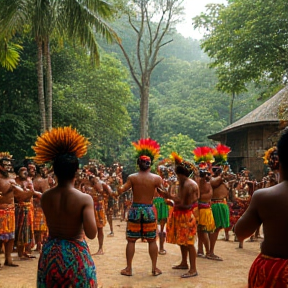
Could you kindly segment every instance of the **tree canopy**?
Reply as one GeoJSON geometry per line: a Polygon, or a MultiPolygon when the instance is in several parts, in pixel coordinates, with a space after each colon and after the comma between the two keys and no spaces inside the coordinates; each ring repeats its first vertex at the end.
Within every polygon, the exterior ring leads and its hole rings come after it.
{"type": "Polygon", "coordinates": [[[238,89],[246,82],[253,80],[268,79],[278,82],[287,81],[288,65],[288,3],[286,0],[277,0],[273,1],[265,0],[233,0],[228,6],[211,4],[208,7],[208,13],[204,13],[194,18],[194,27],[198,27],[204,28],[206,32],[202,44],[204,50],[212,60],[211,66],[223,69],[226,75],[222,80],[224,86],[228,76],[234,79],[233,84],[238,83],[238,89]]]}

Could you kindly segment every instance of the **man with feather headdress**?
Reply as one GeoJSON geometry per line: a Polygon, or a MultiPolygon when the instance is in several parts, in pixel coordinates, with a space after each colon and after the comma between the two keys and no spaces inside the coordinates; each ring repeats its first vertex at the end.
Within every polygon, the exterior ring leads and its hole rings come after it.
{"type": "Polygon", "coordinates": [[[223,261],[222,258],[214,254],[214,250],[215,246],[218,236],[220,230],[230,227],[230,216],[229,207],[227,203],[227,198],[229,194],[229,190],[222,173],[224,168],[228,167],[227,156],[230,151],[231,151],[229,147],[222,144],[218,144],[215,148],[213,154],[215,160],[214,165],[212,168],[212,172],[213,174],[210,181],[213,191],[213,195],[211,201],[211,206],[215,223],[216,228],[215,232],[210,234],[210,252],[206,257],[209,259],[219,261],[223,261]]]}
{"type": "Polygon", "coordinates": [[[52,287],[97,287],[96,271],[94,262],[84,236],[94,240],[97,230],[93,201],[92,197],[74,188],[75,176],[79,166],[79,159],[86,154],[89,141],[75,130],[70,127],[59,127],[43,133],[37,140],[33,148],[36,154],[34,161],[38,164],[52,162],[55,175],[57,178],[57,185],[44,193],[41,198],[41,205],[46,218],[49,232],[49,236],[43,245],[38,264],[37,279],[37,288],[52,287]]]}
{"type": "Polygon", "coordinates": [[[193,174],[197,172],[197,168],[191,163],[185,160],[175,152],[171,152],[171,157],[175,163],[175,172],[179,182],[178,195],[173,196],[168,193],[158,191],[161,196],[165,198],[172,199],[174,203],[173,211],[170,216],[167,223],[167,242],[170,243],[179,245],[182,259],[180,264],[172,267],[174,269],[189,269],[187,273],[182,274],[180,278],[187,278],[194,277],[198,275],[196,268],[196,251],[194,246],[196,231],[197,233],[197,226],[196,217],[198,217],[198,207],[199,189],[197,183],[189,177],[193,174]],[[188,267],[187,256],[189,257],[190,268],[188,267]]]}
{"type": "Polygon", "coordinates": [[[17,267],[18,265],[13,263],[11,255],[13,248],[15,236],[15,206],[14,197],[29,197],[31,198],[34,193],[34,191],[27,189],[23,189],[18,185],[16,184],[15,179],[11,178],[9,174],[13,172],[12,160],[13,162],[12,155],[8,152],[0,152],[0,223],[1,221],[0,230],[0,247],[4,241],[5,251],[5,260],[4,265],[12,267],[17,267]]]}
{"type": "Polygon", "coordinates": [[[149,247],[149,253],[152,263],[152,275],[155,276],[162,274],[161,270],[156,267],[158,251],[158,248],[156,242],[156,229],[157,225],[156,218],[152,203],[155,191],[158,188],[162,188],[162,179],[160,176],[150,172],[152,163],[160,155],[160,147],[158,143],[149,138],[147,139],[141,139],[137,142],[132,143],[136,150],[137,164],[139,167],[139,172],[129,175],[125,184],[119,187],[117,192],[120,194],[132,188],[133,198],[133,202],[129,210],[128,215],[126,234],[127,242],[126,253],[127,267],[121,271],[121,275],[132,276],[132,261],[135,250],[135,242],[140,238],[147,240],[149,247]]]}

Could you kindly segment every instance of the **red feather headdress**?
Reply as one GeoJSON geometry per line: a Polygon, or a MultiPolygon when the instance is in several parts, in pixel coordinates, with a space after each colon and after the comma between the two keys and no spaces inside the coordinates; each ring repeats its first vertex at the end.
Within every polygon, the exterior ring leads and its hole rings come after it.
{"type": "Polygon", "coordinates": [[[214,162],[213,151],[214,150],[210,147],[206,146],[201,146],[203,147],[198,147],[193,150],[192,152],[194,155],[194,161],[197,163],[206,163],[206,164],[214,162]]]}
{"type": "Polygon", "coordinates": [[[228,155],[231,151],[230,147],[229,147],[225,145],[220,143],[215,147],[213,151],[213,155],[215,159],[215,165],[225,165],[229,164],[227,162],[228,155]]]}
{"type": "Polygon", "coordinates": [[[83,156],[87,153],[87,148],[90,143],[85,137],[81,135],[74,129],[70,127],[65,127],[53,128],[49,131],[44,132],[41,136],[38,137],[35,143],[35,146],[32,147],[36,154],[34,161],[39,164],[47,162],[52,161],[60,154],[73,153],[77,158],[81,158],[83,156]]]}
{"type": "Polygon", "coordinates": [[[145,139],[141,139],[137,141],[139,142],[132,142],[132,145],[135,147],[136,151],[136,158],[138,158],[142,156],[146,156],[150,157],[151,161],[151,163],[158,158],[159,158],[160,154],[160,146],[157,142],[157,141],[150,139],[152,138],[147,138],[145,139]]]}

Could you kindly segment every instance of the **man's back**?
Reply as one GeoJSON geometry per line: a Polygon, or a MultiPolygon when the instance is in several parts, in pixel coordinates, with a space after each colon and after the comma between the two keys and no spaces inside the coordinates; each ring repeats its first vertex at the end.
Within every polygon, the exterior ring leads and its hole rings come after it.
{"type": "MultiPolygon", "coordinates": [[[[50,236],[65,239],[82,239],[83,235],[83,224],[84,228],[89,227],[84,222],[95,224],[94,219],[86,218],[86,214],[89,216],[89,213],[87,214],[86,209],[94,209],[91,196],[85,194],[73,188],[64,188],[56,187],[44,193],[41,200],[41,204],[46,218],[50,236]]],[[[89,229],[84,231],[89,239],[91,238],[89,229]]],[[[93,217],[95,213],[90,213],[93,217]]]]}
{"type": "Polygon", "coordinates": [[[263,223],[264,236],[264,240],[261,247],[261,251],[265,254],[274,257],[284,258],[288,259],[288,245],[287,247],[288,239],[288,182],[284,181],[279,184],[272,187],[267,188],[256,191],[253,201],[257,203],[257,211],[259,216],[259,220],[263,223]]]}
{"type": "Polygon", "coordinates": [[[147,204],[151,204],[154,196],[155,190],[157,187],[161,187],[162,182],[162,178],[158,175],[151,173],[148,171],[139,171],[138,173],[132,174],[128,177],[127,182],[130,181],[133,193],[133,202],[138,203],[147,204]]]}

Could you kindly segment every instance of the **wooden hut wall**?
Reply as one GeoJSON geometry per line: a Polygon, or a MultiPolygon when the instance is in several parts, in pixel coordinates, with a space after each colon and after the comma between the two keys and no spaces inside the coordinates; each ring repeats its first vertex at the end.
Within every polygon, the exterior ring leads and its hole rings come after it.
{"type": "Polygon", "coordinates": [[[231,148],[231,152],[229,153],[229,157],[228,161],[233,172],[235,173],[239,171],[243,166],[243,158],[248,156],[247,155],[247,132],[242,130],[240,131],[232,132],[227,134],[226,141],[225,145],[229,146],[231,148]]]}

